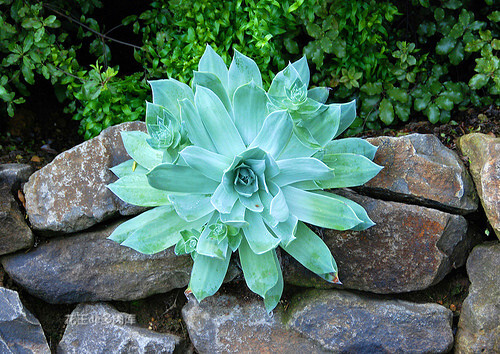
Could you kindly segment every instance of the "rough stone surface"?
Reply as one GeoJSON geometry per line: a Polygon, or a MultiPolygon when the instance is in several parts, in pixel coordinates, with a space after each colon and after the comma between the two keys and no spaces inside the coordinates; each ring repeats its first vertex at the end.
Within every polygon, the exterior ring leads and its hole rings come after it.
{"type": "Polygon", "coordinates": [[[0,164],[0,185],[6,184],[10,187],[12,192],[16,192],[20,188],[22,183],[26,182],[29,178],[33,171],[32,166],[25,164],[21,164],[12,163],[8,164],[0,164]]]}
{"type": "MultiPolygon", "coordinates": [[[[362,205],[376,225],[364,231],[341,231],[314,229],[322,235],[338,264],[340,278],[345,288],[362,290],[378,293],[399,293],[424,289],[439,282],[453,268],[457,268],[464,264],[468,253],[475,241],[474,237],[467,232],[467,222],[463,216],[450,214],[425,207],[378,200],[346,191],[336,191],[362,205]]],[[[296,262],[289,255],[284,255],[283,262],[285,282],[301,286],[311,286],[323,288],[335,287],[312,273],[296,262]]]]}
{"type": "Polygon", "coordinates": [[[96,304],[81,304],[77,306],[68,319],[68,324],[63,337],[58,347],[58,353],[144,353],[171,353],[181,350],[183,344],[180,337],[171,334],[157,333],[130,323],[134,318],[127,314],[118,311],[108,304],[100,303],[96,304]]]}
{"type": "Polygon", "coordinates": [[[385,167],[374,178],[364,185],[363,190],[367,193],[398,201],[402,201],[442,209],[453,213],[464,214],[477,210],[478,200],[472,180],[463,164],[455,153],[441,144],[438,138],[432,135],[413,134],[397,138],[391,137],[381,137],[366,139],[371,143],[379,147],[374,160],[378,164],[385,167]]]}
{"type": "Polygon", "coordinates": [[[53,238],[27,253],[20,253],[6,256],[1,259],[5,272],[16,282],[32,294],[50,303],[73,303],[89,301],[132,300],[186,286],[189,280],[192,263],[190,256],[176,256],[171,248],[154,255],[146,255],[107,239],[118,223],[116,223],[94,231],[78,233],[70,237],[53,238]]]}
{"type": "Polygon", "coordinates": [[[20,300],[17,292],[1,287],[0,288],[0,353],[34,353],[38,354],[45,353],[51,353],[45,337],[41,326],[39,322],[23,305],[20,300]]]}
{"type": "Polygon", "coordinates": [[[395,300],[388,300],[357,295],[345,291],[333,290],[316,290],[303,293],[291,299],[289,308],[285,312],[280,304],[270,316],[266,312],[261,299],[255,298],[250,299],[232,295],[216,295],[206,299],[200,304],[195,299],[191,299],[182,311],[191,339],[199,353],[230,353],[234,352],[263,353],[321,353],[326,352],[349,353],[440,353],[449,351],[453,345],[453,337],[451,328],[452,312],[443,307],[435,304],[416,304],[395,300]]]}
{"type": "Polygon", "coordinates": [[[308,338],[318,343],[326,350],[335,352],[350,353],[442,353],[450,351],[453,345],[452,322],[452,315],[451,311],[442,306],[435,304],[416,304],[404,301],[379,299],[350,293],[345,291],[328,291],[312,290],[292,299],[289,311],[290,312],[288,325],[308,338]]]}
{"type": "Polygon", "coordinates": [[[463,136],[458,140],[458,146],[463,154],[469,158],[470,166],[470,170],[476,186],[482,204],[489,221],[493,228],[498,238],[500,239],[500,138],[496,138],[483,134],[476,133],[463,136]]]}
{"type": "Polygon", "coordinates": [[[16,251],[25,248],[32,247],[34,240],[33,233],[26,223],[17,203],[11,193],[9,185],[0,185],[0,255],[2,255],[16,251]]]}
{"type": "Polygon", "coordinates": [[[500,353],[500,243],[478,245],[471,253],[467,262],[467,270],[471,283],[468,296],[463,303],[460,317],[455,349],[456,353],[500,353]]]}
{"type": "Polygon", "coordinates": [[[143,122],[130,122],[111,127],[105,130],[98,136],[58,155],[52,162],[33,174],[25,185],[26,209],[33,229],[47,232],[64,232],[68,233],[83,230],[117,214],[128,215],[136,214],[144,209],[123,202],[107,189],[106,185],[116,180],[110,168],[130,158],[124,149],[119,132],[131,130],[146,130],[143,122]]]}
{"type": "Polygon", "coordinates": [[[279,305],[274,313],[268,314],[265,309],[262,300],[255,297],[248,299],[231,295],[224,295],[216,294],[198,303],[192,295],[182,311],[182,315],[188,330],[191,341],[199,353],[232,353],[236,352],[249,353],[321,353],[325,352],[320,346],[296,332],[286,328],[283,308],[279,305]]]}

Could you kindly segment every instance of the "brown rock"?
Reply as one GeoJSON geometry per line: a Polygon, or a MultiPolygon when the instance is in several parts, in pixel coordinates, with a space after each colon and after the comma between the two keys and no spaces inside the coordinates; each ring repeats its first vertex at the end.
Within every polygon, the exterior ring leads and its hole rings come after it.
{"type": "Polygon", "coordinates": [[[477,210],[478,200],[472,181],[465,167],[456,154],[447,148],[433,135],[412,134],[404,137],[380,137],[367,139],[371,143],[379,147],[375,157],[374,162],[384,167],[374,178],[364,185],[362,189],[365,193],[400,201],[432,207],[459,214],[466,214],[477,210]]]}
{"type": "Polygon", "coordinates": [[[461,137],[458,141],[458,146],[462,153],[469,158],[470,170],[482,204],[489,221],[493,228],[498,238],[500,239],[500,138],[495,138],[484,134],[476,133],[472,133],[461,137]]]}
{"type": "Polygon", "coordinates": [[[492,243],[476,246],[467,261],[467,270],[471,284],[468,295],[463,304],[459,322],[455,348],[455,353],[500,353],[500,243],[492,243]]]}
{"type": "Polygon", "coordinates": [[[0,185],[0,255],[11,253],[21,249],[32,247],[34,240],[33,233],[26,223],[23,215],[19,209],[17,203],[11,193],[11,188],[7,185],[0,185]]]}
{"type": "Polygon", "coordinates": [[[11,189],[11,193],[17,193],[16,191],[20,188],[22,183],[26,182],[29,178],[33,171],[32,167],[26,164],[8,163],[10,164],[0,164],[0,184],[7,184],[11,189]]]}
{"type": "Polygon", "coordinates": [[[130,122],[107,128],[98,136],[58,155],[52,162],[32,175],[24,188],[26,200],[26,208],[32,228],[48,234],[56,232],[63,232],[70,233],[86,229],[102,221],[118,214],[125,215],[137,214],[145,209],[125,203],[118,198],[105,186],[117,179],[109,169],[130,158],[124,149],[120,135],[120,131],[140,130],[145,131],[145,124],[141,122],[130,122]]]}
{"type": "MultiPolygon", "coordinates": [[[[438,210],[418,206],[378,200],[345,191],[336,191],[362,205],[376,225],[364,231],[339,231],[323,229],[317,229],[330,249],[338,265],[340,278],[345,288],[363,290],[381,294],[406,292],[424,289],[439,282],[453,268],[457,268],[465,263],[466,257],[475,240],[467,232],[467,222],[463,216],[449,214],[438,210]]],[[[294,285],[327,288],[334,287],[307,270],[286,254],[283,259],[285,281],[294,285]]]]}

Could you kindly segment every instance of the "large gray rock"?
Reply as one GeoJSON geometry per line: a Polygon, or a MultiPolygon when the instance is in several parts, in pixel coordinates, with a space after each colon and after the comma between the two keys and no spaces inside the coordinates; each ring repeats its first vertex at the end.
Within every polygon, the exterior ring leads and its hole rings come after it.
{"type": "Polygon", "coordinates": [[[286,329],[286,316],[280,304],[274,313],[268,314],[264,308],[263,301],[255,296],[248,298],[237,296],[216,294],[198,303],[192,295],[182,311],[182,315],[187,327],[191,341],[199,353],[232,353],[236,352],[251,353],[320,353],[325,352],[321,347],[294,331],[286,329]]]}
{"type": "Polygon", "coordinates": [[[48,234],[56,232],[64,232],[69,233],[83,230],[115,215],[133,215],[145,209],[130,205],[120,200],[105,186],[117,179],[109,169],[130,158],[124,149],[120,135],[120,131],[139,130],[145,131],[145,125],[141,122],[130,122],[107,128],[98,136],[58,155],[52,162],[33,174],[25,185],[24,190],[26,201],[26,208],[32,228],[48,234]]]}
{"type": "Polygon", "coordinates": [[[497,236],[500,240],[500,138],[496,138],[483,134],[476,133],[463,136],[458,140],[458,146],[463,154],[469,158],[470,170],[487,217],[497,236]]]}
{"type": "Polygon", "coordinates": [[[477,210],[478,204],[478,198],[471,178],[463,164],[455,153],[441,144],[438,138],[432,135],[412,134],[401,137],[379,137],[367,139],[370,143],[379,147],[374,160],[378,164],[384,167],[374,178],[364,185],[364,192],[398,201],[402,201],[442,209],[453,213],[464,214],[477,210]]]}
{"type": "Polygon", "coordinates": [[[75,234],[71,237],[53,238],[27,253],[20,253],[6,256],[1,259],[5,272],[17,283],[23,287],[30,293],[50,303],[73,303],[89,301],[134,300],[188,285],[192,263],[191,256],[176,256],[171,248],[154,255],[145,255],[107,239],[117,225],[116,223],[97,230],[75,234]]]}
{"type": "Polygon", "coordinates": [[[10,164],[0,164],[0,185],[6,184],[10,187],[12,192],[16,192],[20,188],[22,183],[26,182],[29,178],[33,171],[32,167],[26,164],[8,163],[10,164]]]}
{"type": "Polygon", "coordinates": [[[23,215],[19,209],[16,201],[11,193],[11,189],[7,184],[0,185],[0,255],[11,253],[21,249],[27,248],[32,246],[34,242],[34,237],[32,232],[26,223],[23,215]]]}
{"type": "Polygon", "coordinates": [[[45,337],[41,326],[38,320],[25,308],[21,302],[17,292],[1,287],[0,288],[0,353],[32,353],[36,354],[45,353],[51,353],[45,337]]]}
{"type": "Polygon", "coordinates": [[[180,337],[171,334],[157,333],[134,325],[134,316],[120,312],[107,304],[99,303],[97,304],[79,304],[68,318],[68,323],[63,337],[58,347],[58,353],[92,354],[97,353],[171,353],[183,349],[183,343],[180,337]]]}
{"type": "Polygon", "coordinates": [[[468,295],[463,304],[459,322],[455,348],[457,353],[500,353],[500,243],[478,245],[474,248],[467,262],[467,270],[471,284],[468,295]]]}
{"type": "MultiPolygon", "coordinates": [[[[339,231],[323,229],[314,229],[322,235],[325,242],[330,249],[338,265],[340,279],[346,288],[362,290],[378,293],[398,293],[425,289],[443,279],[451,270],[464,264],[469,251],[473,246],[475,238],[467,232],[467,222],[463,217],[424,207],[374,199],[346,191],[337,192],[362,205],[376,225],[364,231],[339,231]]],[[[300,286],[327,288],[334,287],[296,262],[288,255],[284,255],[283,262],[285,282],[300,286]]]]}
{"type": "Polygon", "coordinates": [[[299,332],[306,337],[320,344],[324,349],[335,352],[352,353],[442,353],[450,351],[453,345],[452,322],[452,312],[442,306],[435,304],[416,304],[404,301],[372,298],[343,291],[328,291],[312,290],[292,299],[289,311],[289,327],[299,332]]]}
{"type": "Polygon", "coordinates": [[[453,337],[451,328],[452,312],[443,307],[435,304],[415,304],[403,301],[372,298],[343,291],[331,290],[317,290],[306,292],[291,299],[290,304],[286,312],[280,304],[270,316],[265,311],[262,300],[255,297],[250,298],[232,295],[215,295],[198,303],[193,297],[182,311],[191,339],[196,349],[201,353],[220,353],[241,352],[320,353],[325,352],[348,353],[441,353],[449,351],[453,345],[453,337]]]}

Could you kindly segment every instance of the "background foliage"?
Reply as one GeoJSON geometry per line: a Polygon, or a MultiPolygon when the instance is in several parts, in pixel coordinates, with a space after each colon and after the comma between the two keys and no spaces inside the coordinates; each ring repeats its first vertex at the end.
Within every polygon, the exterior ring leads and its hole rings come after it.
{"type": "Polygon", "coordinates": [[[270,83],[273,74],[304,53],[315,70],[311,85],[332,87],[330,100],[340,102],[357,98],[359,115],[348,133],[354,133],[406,121],[412,117],[437,123],[450,121],[454,110],[500,103],[499,25],[500,13],[494,5],[494,0],[454,0],[436,1],[422,0],[392,1],[358,0],[349,2],[338,0],[241,0],[218,2],[187,0],[154,1],[132,7],[138,13],[128,14],[119,3],[81,0],[28,2],[20,0],[0,0],[0,113],[14,117],[16,106],[23,104],[28,95],[37,95],[37,81],[49,80],[58,99],[72,118],[80,121],[80,132],[87,139],[98,134],[105,127],[125,121],[144,119],[144,100],[150,100],[147,80],[172,77],[188,83],[207,43],[211,44],[228,64],[234,48],[255,59],[262,71],[265,85],[270,83]],[[116,26],[103,15],[112,12],[120,17],[121,25],[116,26]]]}

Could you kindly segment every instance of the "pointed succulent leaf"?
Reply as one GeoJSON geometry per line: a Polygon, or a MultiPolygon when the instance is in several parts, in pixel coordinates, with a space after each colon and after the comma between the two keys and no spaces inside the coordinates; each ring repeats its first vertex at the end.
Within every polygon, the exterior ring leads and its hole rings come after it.
{"type": "Polygon", "coordinates": [[[340,117],[339,126],[335,135],[334,138],[338,136],[342,133],[348,128],[350,127],[356,117],[356,100],[351,100],[353,101],[343,104],[338,104],[338,107],[339,105],[341,110],[340,117]]]}
{"type": "Polygon", "coordinates": [[[296,235],[296,239],[291,242],[287,245],[281,244],[282,248],[306,268],[319,275],[332,273],[336,274],[338,269],[329,249],[320,237],[318,236],[303,223],[299,222],[297,226],[296,235]]]}
{"type": "Polygon", "coordinates": [[[280,300],[283,292],[284,283],[282,273],[281,267],[275,251],[272,251],[275,263],[276,269],[278,273],[278,280],[275,285],[266,292],[264,298],[264,302],[266,310],[269,313],[276,307],[280,300]]]}
{"type": "Polygon", "coordinates": [[[298,221],[297,217],[289,213],[289,217],[283,222],[280,222],[274,226],[266,222],[266,223],[271,230],[280,240],[280,245],[287,245],[295,239],[295,235],[298,221]]]}
{"type": "Polygon", "coordinates": [[[195,71],[193,81],[193,87],[201,86],[206,88],[210,90],[217,95],[218,98],[220,99],[229,115],[231,116],[233,115],[231,103],[226,89],[216,75],[212,73],[195,71]]]}
{"type": "Polygon", "coordinates": [[[234,100],[233,104],[234,108],[234,112],[235,124],[242,138],[247,146],[253,141],[259,132],[267,115],[267,104],[268,100],[265,92],[262,88],[258,86],[253,82],[240,86],[236,91],[234,95],[234,100]]]}
{"type": "Polygon", "coordinates": [[[306,191],[290,186],[286,186],[282,188],[285,195],[290,212],[300,220],[320,227],[328,228],[338,230],[348,230],[363,222],[356,215],[354,211],[345,203],[336,199],[328,197],[328,196],[306,191]]]}
{"type": "Polygon", "coordinates": [[[238,194],[235,190],[232,182],[234,181],[234,171],[227,171],[224,175],[222,181],[218,186],[215,191],[212,195],[211,200],[212,205],[222,214],[226,214],[230,213],[233,207],[238,199],[238,194]]]}
{"type": "Polygon", "coordinates": [[[294,133],[292,135],[288,143],[280,155],[278,159],[287,159],[305,157],[310,157],[320,150],[318,149],[310,148],[305,146],[298,138],[294,133]]]}
{"type": "Polygon", "coordinates": [[[308,65],[306,56],[303,56],[302,58],[295,62],[291,64],[296,70],[299,74],[301,81],[305,86],[307,88],[309,85],[310,75],[310,71],[308,65]]]}
{"type": "Polygon", "coordinates": [[[231,252],[229,252],[224,259],[210,257],[198,254],[195,258],[188,288],[190,289],[198,301],[202,301],[203,299],[216,293],[222,284],[226,274],[231,256],[231,252]]]}
{"type": "Polygon", "coordinates": [[[302,157],[300,158],[286,159],[278,160],[277,162],[280,172],[273,180],[278,186],[283,186],[301,181],[314,180],[322,180],[331,179],[334,175],[333,169],[329,167],[319,159],[307,157],[302,157]]]}
{"type": "Polygon", "coordinates": [[[130,175],[145,175],[148,171],[147,169],[139,165],[132,159],[131,159],[111,168],[111,171],[119,178],[121,178],[130,175]]]}
{"type": "Polygon", "coordinates": [[[290,89],[291,85],[295,82],[300,82],[304,84],[301,79],[299,72],[298,72],[291,63],[286,68],[278,73],[274,78],[271,84],[270,88],[268,92],[269,95],[277,98],[281,97],[282,98],[286,97],[286,92],[287,88],[290,89]]]}
{"type": "Polygon", "coordinates": [[[364,156],[355,154],[327,154],[321,159],[324,163],[334,170],[334,178],[327,180],[317,181],[318,185],[324,189],[333,188],[339,188],[359,186],[367,182],[379,173],[379,172],[383,167],[376,164],[364,156]]]}
{"type": "Polygon", "coordinates": [[[245,214],[246,208],[242,205],[240,201],[236,201],[230,213],[225,214],[221,214],[220,217],[221,221],[228,225],[233,227],[240,228],[248,226],[248,222],[245,219],[245,214]]]}
{"type": "Polygon", "coordinates": [[[288,143],[292,133],[293,123],[289,114],[287,111],[281,110],[283,111],[275,111],[267,116],[257,136],[250,145],[250,147],[258,147],[270,154],[274,158],[278,157],[288,143]]]}
{"type": "Polygon", "coordinates": [[[209,222],[201,234],[198,242],[196,252],[199,254],[220,259],[224,259],[226,256],[228,248],[227,228],[228,227],[216,221],[219,219],[219,213],[215,212],[211,218],[209,222]]]}
{"type": "Polygon", "coordinates": [[[245,238],[243,238],[239,248],[239,253],[240,261],[246,283],[251,290],[264,298],[266,293],[275,286],[278,281],[279,275],[278,267],[274,259],[275,249],[259,254],[254,253],[250,246],[245,238]]]}
{"type": "Polygon", "coordinates": [[[195,106],[190,100],[186,99],[179,102],[181,109],[181,117],[187,132],[188,137],[191,142],[195,145],[202,148],[215,152],[217,151],[215,146],[212,141],[195,106]]]}
{"type": "Polygon", "coordinates": [[[363,139],[359,138],[345,138],[343,139],[333,140],[328,143],[323,150],[319,152],[316,156],[319,158],[328,154],[343,154],[347,153],[361,155],[371,160],[373,160],[378,147],[371,144],[367,141],[363,139]]]}
{"type": "Polygon", "coordinates": [[[206,49],[203,55],[200,60],[198,68],[199,71],[212,73],[216,75],[227,91],[228,87],[228,70],[226,65],[221,57],[215,52],[211,46],[207,45],[206,49]]]}
{"type": "Polygon", "coordinates": [[[147,143],[148,135],[142,132],[138,131],[122,131],[121,135],[124,146],[128,154],[140,165],[149,170],[153,168],[162,162],[163,156],[162,152],[154,149],[147,143]]]}
{"type": "Polygon", "coordinates": [[[164,107],[175,117],[180,118],[180,109],[178,101],[186,98],[193,102],[194,99],[192,89],[185,84],[173,79],[166,79],[162,80],[148,81],[152,89],[153,103],[164,107]]]}
{"type": "Polygon", "coordinates": [[[355,202],[349,199],[329,192],[318,191],[315,193],[323,194],[336,199],[345,203],[356,213],[356,216],[363,222],[351,229],[357,231],[364,230],[376,224],[371,220],[366,211],[362,206],[355,202]]]}
{"type": "Polygon", "coordinates": [[[224,172],[230,165],[232,161],[228,157],[202,148],[197,146],[186,146],[180,153],[185,162],[192,168],[209,178],[215,181],[221,181],[224,172]]]}
{"type": "Polygon", "coordinates": [[[245,145],[234,124],[219,98],[210,90],[199,85],[196,90],[195,99],[196,106],[204,108],[199,113],[207,132],[219,153],[228,157],[232,157],[245,150],[245,145]]]}
{"type": "Polygon", "coordinates": [[[178,215],[187,221],[193,221],[198,219],[212,212],[214,208],[210,201],[210,195],[200,194],[190,194],[188,195],[170,195],[169,199],[172,203],[178,215]]]}
{"type": "MultiPolygon", "coordinates": [[[[127,237],[120,243],[123,245],[145,254],[152,254],[157,253],[176,244],[181,239],[180,231],[186,229],[197,228],[207,222],[208,218],[202,218],[193,222],[188,222],[179,217],[172,206],[164,206],[152,210],[161,209],[156,211],[155,218],[150,218],[146,224],[140,224],[136,229],[129,228],[127,237]]],[[[109,238],[113,239],[118,236],[112,234],[109,238]]],[[[114,231],[124,232],[117,229],[114,231]]],[[[144,212],[141,216],[145,214],[144,212]]]]}
{"type": "Polygon", "coordinates": [[[170,193],[151,187],[145,174],[130,174],[132,175],[124,176],[117,181],[106,186],[117,196],[122,200],[130,204],[140,206],[149,207],[170,204],[168,197],[170,193]]]}
{"type": "Polygon", "coordinates": [[[273,198],[271,201],[269,210],[270,214],[273,218],[279,222],[283,222],[287,220],[289,215],[289,210],[286,201],[285,197],[280,187],[275,184],[272,181],[269,185],[272,196],[273,194],[273,198]]]}
{"type": "Polygon", "coordinates": [[[248,197],[241,195],[238,196],[239,200],[243,206],[249,210],[250,211],[258,213],[262,212],[264,208],[263,204],[258,193],[254,193],[249,197],[248,197]]]}
{"type": "Polygon", "coordinates": [[[250,211],[246,211],[245,218],[249,225],[249,226],[242,228],[245,238],[249,245],[252,251],[257,254],[262,254],[267,252],[275,248],[279,244],[280,240],[276,238],[269,232],[264,223],[260,214],[250,211]]]}
{"type": "Polygon", "coordinates": [[[147,177],[151,187],[171,192],[189,193],[198,194],[210,194],[214,192],[218,185],[218,183],[209,178],[188,166],[184,166],[166,163],[157,166],[148,173],[147,177]]]}
{"type": "Polygon", "coordinates": [[[320,103],[325,104],[329,96],[329,89],[326,87],[317,87],[308,90],[308,97],[320,103]]]}
{"type": "Polygon", "coordinates": [[[234,56],[231,64],[229,69],[228,78],[229,97],[232,99],[235,91],[239,87],[253,81],[257,86],[262,87],[262,79],[260,71],[256,63],[251,59],[246,56],[235,50],[234,56]]]}

